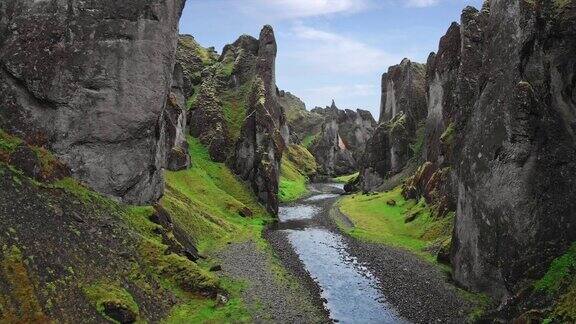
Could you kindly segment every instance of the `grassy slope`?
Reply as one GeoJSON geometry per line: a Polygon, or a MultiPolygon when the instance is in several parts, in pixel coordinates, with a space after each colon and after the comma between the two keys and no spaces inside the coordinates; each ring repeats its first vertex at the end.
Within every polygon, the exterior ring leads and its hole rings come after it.
{"type": "Polygon", "coordinates": [[[440,245],[449,242],[451,234],[452,218],[450,217],[440,220],[435,220],[431,218],[430,210],[424,201],[405,200],[401,194],[401,188],[397,188],[391,191],[370,195],[355,194],[341,200],[339,208],[354,224],[353,228],[344,229],[352,236],[361,240],[390,245],[407,249],[429,260],[434,260],[434,256],[427,252],[426,248],[432,245],[440,245]],[[417,213],[418,215],[414,221],[405,224],[406,216],[417,213]]]}
{"type": "MultiPolygon", "coordinates": [[[[200,252],[205,254],[225,246],[227,242],[253,239],[263,245],[265,244],[260,235],[265,223],[271,219],[264,209],[256,200],[253,194],[232,173],[224,164],[211,161],[207,150],[201,145],[197,139],[189,138],[190,151],[193,166],[187,170],[166,173],[166,192],[160,203],[171,213],[173,222],[182,228],[194,238],[200,252]],[[239,211],[247,207],[253,212],[253,216],[246,218],[240,216],[239,211]]],[[[231,299],[224,307],[217,307],[215,300],[194,300],[176,307],[167,321],[171,323],[208,322],[249,322],[250,317],[240,298],[242,284],[225,279],[220,281],[221,286],[229,292],[231,299]]]]}
{"type": "Polygon", "coordinates": [[[282,160],[279,194],[281,202],[291,202],[307,194],[308,192],[306,185],[309,180],[309,176],[316,173],[317,167],[315,160],[311,153],[303,146],[292,144],[284,154],[282,160]]]}

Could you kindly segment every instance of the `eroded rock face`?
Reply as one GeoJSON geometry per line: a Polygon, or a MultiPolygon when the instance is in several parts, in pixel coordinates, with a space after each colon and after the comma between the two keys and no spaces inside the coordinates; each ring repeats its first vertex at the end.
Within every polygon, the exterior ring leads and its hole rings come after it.
{"type": "Polygon", "coordinates": [[[360,176],[359,183],[361,188],[366,191],[374,190],[381,185],[385,178],[402,170],[411,158],[420,153],[415,151],[411,146],[417,142],[417,131],[421,122],[426,118],[426,80],[425,73],[426,69],[424,65],[405,59],[399,65],[393,66],[382,76],[382,96],[381,103],[380,124],[377,131],[366,147],[366,151],[360,160],[360,176]]]}
{"type": "Polygon", "coordinates": [[[459,161],[455,174],[458,190],[458,200],[452,256],[455,280],[467,287],[499,297],[508,296],[522,287],[524,279],[540,277],[552,258],[562,254],[576,238],[576,141],[574,124],[576,114],[575,85],[576,61],[576,6],[574,1],[566,2],[536,1],[534,5],[524,1],[489,1],[486,12],[475,15],[486,15],[486,26],[483,31],[483,54],[480,89],[464,132],[456,138],[461,148],[455,160],[459,161]]]}
{"type": "Polygon", "coordinates": [[[275,80],[275,62],[277,51],[277,47],[272,27],[266,25],[261,32],[259,40],[256,74],[251,90],[247,106],[247,116],[242,127],[241,135],[236,145],[233,168],[241,177],[250,182],[260,201],[265,204],[269,212],[277,215],[278,209],[278,190],[280,170],[280,163],[282,154],[288,143],[287,125],[283,107],[279,103],[277,97],[277,90],[275,80]]]}
{"type": "Polygon", "coordinates": [[[186,139],[187,131],[187,111],[185,108],[185,87],[183,70],[180,64],[176,63],[174,70],[171,91],[168,97],[164,118],[166,127],[167,153],[167,169],[174,171],[184,170],[190,166],[190,157],[188,149],[188,144],[186,139]]]}
{"type": "Polygon", "coordinates": [[[70,167],[73,175],[103,193],[130,203],[149,203],[159,198],[163,191],[162,169],[165,163],[165,129],[162,116],[171,87],[178,22],[185,0],[153,1],[134,0],[126,1],[51,1],[11,0],[0,2],[0,77],[1,127],[25,138],[32,144],[49,146],[70,167]]]}
{"type": "Polygon", "coordinates": [[[338,109],[333,100],[331,107],[313,109],[311,113],[322,117],[323,119],[321,130],[317,135],[311,147],[311,152],[316,158],[319,168],[319,173],[328,176],[334,176],[355,173],[358,169],[357,161],[363,153],[365,149],[367,141],[371,138],[377,124],[369,111],[360,110],[354,111],[349,109],[343,110],[338,109]]]}

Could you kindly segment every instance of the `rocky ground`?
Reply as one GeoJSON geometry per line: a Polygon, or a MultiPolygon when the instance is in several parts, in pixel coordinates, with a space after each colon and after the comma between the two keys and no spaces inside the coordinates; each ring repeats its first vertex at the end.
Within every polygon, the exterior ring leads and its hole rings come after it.
{"type": "Polygon", "coordinates": [[[295,279],[292,275],[286,274],[273,258],[269,252],[260,247],[253,241],[231,244],[228,248],[218,254],[222,267],[223,274],[232,278],[246,283],[246,287],[243,292],[243,300],[247,303],[255,322],[260,323],[327,323],[327,315],[322,307],[322,303],[315,299],[305,285],[301,285],[302,280],[295,279]]]}
{"type": "MultiPolygon", "coordinates": [[[[472,303],[466,300],[459,290],[448,282],[448,278],[438,266],[429,263],[406,251],[378,244],[372,244],[358,241],[342,233],[335,224],[334,217],[346,217],[336,212],[334,205],[338,198],[305,203],[319,206],[323,210],[313,221],[313,225],[325,228],[336,233],[341,233],[345,238],[349,253],[363,263],[378,279],[380,284],[379,288],[388,301],[398,312],[401,316],[412,322],[421,323],[441,322],[446,323],[461,323],[466,322],[467,315],[473,307],[472,303]]],[[[270,228],[265,235],[284,265],[288,269],[295,275],[301,278],[305,277],[306,286],[319,296],[319,288],[309,276],[299,258],[292,248],[284,232],[270,228]]],[[[312,190],[317,189],[323,192],[334,192],[335,188],[324,185],[312,185],[312,190]]]]}

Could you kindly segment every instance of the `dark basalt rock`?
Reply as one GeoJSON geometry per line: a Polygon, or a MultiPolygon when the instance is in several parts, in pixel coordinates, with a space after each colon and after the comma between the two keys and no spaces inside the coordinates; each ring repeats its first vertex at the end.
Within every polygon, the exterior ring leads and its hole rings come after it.
{"type": "Polygon", "coordinates": [[[249,98],[247,108],[247,115],[242,130],[240,138],[236,145],[233,169],[244,179],[249,181],[258,198],[266,207],[269,212],[277,214],[279,205],[278,196],[278,191],[281,159],[288,142],[287,124],[283,107],[278,103],[275,79],[275,62],[277,51],[277,47],[272,27],[265,25],[260,34],[258,56],[256,68],[256,77],[249,98]]]}
{"type": "Polygon", "coordinates": [[[116,321],[122,324],[127,324],[136,322],[137,318],[137,314],[130,309],[124,305],[114,302],[109,302],[103,303],[103,311],[107,316],[116,321]]]}
{"type": "Polygon", "coordinates": [[[455,178],[458,191],[458,204],[452,255],[455,280],[466,287],[488,293],[496,297],[508,297],[525,286],[525,279],[537,278],[543,274],[552,259],[563,253],[576,238],[576,136],[571,125],[576,118],[576,102],[574,98],[576,62],[576,4],[573,0],[563,4],[550,1],[537,1],[533,4],[517,1],[490,1],[487,10],[474,14],[472,10],[465,11],[463,21],[485,20],[481,36],[483,58],[480,71],[480,87],[472,110],[463,114],[469,116],[464,129],[456,138],[457,145],[455,178]]]}
{"type": "Polygon", "coordinates": [[[415,145],[417,129],[426,116],[426,107],[427,103],[426,90],[425,66],[421,64],[412,62],[405,58],[400,65],[392,66],[382,77],[382,91],[380,123],[372,138],[368,141],[365,152],[359,160],[360,170],[360,188],[365,191],[371,191],[380,186],[389,175],[400,172],[406,165],[410,159],[420,152],[414,152],[410,145],[415,145]]]}
{"type": "Polygon", "coordinates": [[[0,2],[0,100],[3,104],[0,114],[0,127],[27,140],[31,144],[48,147],[71,168],[72,174],[98,191],[130,203],[150,203],[159,198],[163,191],[162,169],[165,163],[164,128],[162,116],[171,84],[178,22],[185,0],[75,1],[46,1],[14,0],[0,2]]]}

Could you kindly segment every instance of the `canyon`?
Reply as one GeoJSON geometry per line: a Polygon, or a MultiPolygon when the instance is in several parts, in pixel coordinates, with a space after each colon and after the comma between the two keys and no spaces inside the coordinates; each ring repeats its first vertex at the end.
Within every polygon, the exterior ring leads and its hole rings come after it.
{"type": "Polygon", "coordinates": [[[406,58],[382,75],[380,116],[378,122],[368,110],[339,109],[336,103],[308,110],[298,95],[278,88],[276,81],[277,42],[273,28],[265,24],[257,38],[244,34],[218,52],[212,47],[204,47],[191,35],[179,35],[178,26],[186,0],[74,1],[2,0],[0,7],[0,322],[301,322],[474,322],[555,323],[576,321],[576,94],[576,0],[486,0],[481,8],[465,7],[459,23],[452,23],[424,64],[406,58]],[[354,284],[366,288],[362,291],[349,288],[354,284]],[[362,302],[345,303],[353,297],[362,302]]]}

